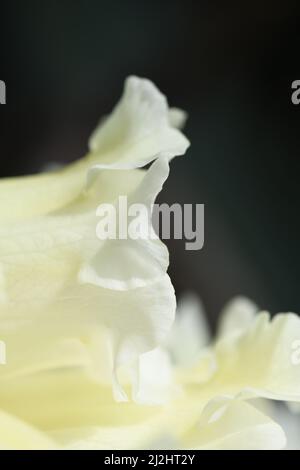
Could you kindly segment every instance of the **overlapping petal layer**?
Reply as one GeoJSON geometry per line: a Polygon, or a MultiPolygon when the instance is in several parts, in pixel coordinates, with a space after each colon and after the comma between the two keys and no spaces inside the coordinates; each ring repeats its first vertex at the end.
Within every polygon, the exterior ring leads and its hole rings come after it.
{"type": "Polygon", "coordinates": [[[208,345],[210,337],[204,319],[198,314],[203,310],[191,296],[178,308],[187,312],[184,317],[179,317],[169,338],[175,310],[174,290],[167,274],[168,251],[158,238],[99,240],[96,234],[97,208],[101,203],[109,203],[116,207],[119,195],[126,196],[129,204],[139,203],[147,207],[147,215],[141,219],[143,226],[151,223],[151,206],[168,175],[170,159],[185,152],[189,144],[179,130],[185,121],[185,114],[176,108],[169,109],[165,97],[147,80],[130,77],[126,82],[123,96],[111,115],[103,121],[90,138],[90,153],[83,159],[57,172],[18,179],[9,179],[0,183],[0,338],[7,346],[7,364],[0,367],[0,448],[37,449],[41,448],[106,449],[158,448],[229,449],[272,449],[285,447],[285,437],[281,428],[248,400],[257,397],[300,402],[300,366],[292,358],[295,343],[300,341],[300,319],[294,314],[277,315],[272,322],[266,313],[257,314],[257,307],[244,299],[237,300],[224,311],[216,343],[208,345]],[[136,169],[156,160],[148,170],[136,169]],[[130,391],[134,400],[127,402],[130,391]],[[183,349],[181,341],[190,346],[183,349]]]}
{"type": "Polygon", "coordinates": [[[4,383],[9,380],[72,367],[83,368],[100,383],[113,385],[115,397],[120,400],[128,399],[118,377],[118,369],[126,366],[124,382],[132,381],[136,388],[139,355],[156,347],[167,334],[174,319],[175,307],[174,291],[167,273],[168,255],[166,247],[157,239],[100,241],[96,235],[97,218],[96,211],[100,203],[114,204],[120,195],[128,197],[130,203],[141,203],[150,208],[168,175],[168,159],[185,152],[188,142],[181,132],[172,126],[181,126],[185,115],[178,110],[170,114],[165,97],[149,81],[132,76],[126,83],[124,96],[113,114],[94,134],[91,140],[91,152],[83,159],[56,172],[28,177],[3,180],[0,184],[0,334],[7,347],[8,363],[0,369],[0,381],[4,383]],[[158,159],[147,171],[133,169],[158,159]],[[130,165],[119,165],[119,161],[130,159],[130,165]]]}

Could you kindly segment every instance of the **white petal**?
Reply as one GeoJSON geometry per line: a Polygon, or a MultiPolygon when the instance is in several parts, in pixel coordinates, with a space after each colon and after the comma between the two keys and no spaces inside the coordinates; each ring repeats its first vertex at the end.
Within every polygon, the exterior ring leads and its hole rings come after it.
{"type": "Polygon", "coordinates": [[[300,414],[300,403],[294,402],[288,402],[287,405],[289,409],[292,413],[299,414],[300,414]]]}
{"type": "Polygon", "coordinates": [[[169,111],[169,121],[171,126],[181,130],[182,129],[184,128],[188,117],[186,112],[178,108],[170,108],[169,111]]]}
{"type": "MultiPolygon", "coordinates": [[[[78,282],[79,274],[97,254],[100,244],[95,232],[97,220],[95,213],[87,210],[92,208],[95,201],[87,196],[88,206],[80,203],[56,214],[40,217],[20,223],[6,223],[0,226],[1,306],[0,315],[1,331],[8,344],[9,361],[7,367],[1,370],[1,375],[22,374],[56,367],[75,366],[87,364],[92,351],[96,351],[94,331],[103,345],[109,344],[96,358],[94,353],[91,359],[93,370],[98,361],[98,376],[105,382],[122,365],[135,362],[140,354],[155,348],[165,337],[172,325],[175,311],[175,299],[173,287],[167,274],[168,254],[162,243],[158,240],[135,247],[131,246],[133,255],[129,280],[123,276],[125,272],[120,259],[118,263],[113,252],[110,260],[115,269],[109,272],[106,288],[91,282],[83,284],[78,282]],[[123,282],[121,290],[116,288],[119,282],[123,282]],[[133,276],[142,281],[134,284],[133,276]],[[26,344],[32,344],[32,348],[26,349],[26,344]]],[[[147,173],[142,172],[146,186],[140,186],[140,178],[134,179],[138,186],[133,193],[139,197],[151,198],[160,187],[167,173],[167,166],[161,161],[147,173]]],[[[115,393],[123,400],[125,395],[115,379],[115,393]]],[[[110,183],[114,179],[111,172],[110,183]]]]}
{"type": "MultiPolygon", "coordinates": [[[[142,219],[142,223],[146,229],[145,239],[141,238],[135,240],[128,237],[125,239],[118,238],[105,240],[101,245],[100,249],[97,253],[81,270],[79,276],[81,282],[100,286],[113,289],[124,290],[142,287],[163,277],[167,269],[169,262],[168,250],[164,244],[159,240],[157,236],[154,239],[154,231],[151,220],[152,212],[152,206],[166,179],[169,173],[169,167],[166,158],[155,162],[145,174],[144,178],[134,191],[128,196],[128,207],[136,203],[142,204],[147,211],[146,217],[142,219]]],[[[127,216],[123,223],[129,224],[127,216]]]]}
{"type": "Polygon", "coordinates": [[[218,397],[207,405],[203,412],[199,422],[186,436],[185,440],[187,448],[213,450],[273,450],[285,448],[286,440],[284,433],[281,427],[248,403],[237,399],[229,400],[225,398],[218,397]]]}
{"type": "MultiPolygon", "coordinates": [[[[170,124],[167,100],[152,83],[148,80],[132,76],[126,80],[123,96],[111,115],[95,130],[90,139],[89,146],[97,168],[135,168],[144,166],[154,160],[163,156],[170,159],[175,156],[184,154],[189,145],[188,140],[176,129],[170,124]]],[[[176,124],[180,124],[178,118],[176,124]]]]}
{"type": "MultiPolygon", "coordinates": [[[[182,133],[174,127],[183,125],[184,112],[169,110],[166,99],[149,80],[130,77],[126,80],[124,95],[112,114],[103,121],[93,134],[90,140],[91,153],[84,158],[64,167],[60,170],[26,177],[1,179],[0,188],[0,216],[2,221],[9,220],[22,220],[56,211],[70,204],[80,196],[85,187],[89,168],[98,164],[100,168],[135,168],[143,166],[154,160],[165,156],[169,159],[178,155],[184,154],[190,144],[182,133]]],[[[89,172],[90,179],[94,177],[89,172]]]]}
{"type": "Polygon", "coordinates": [[[189,293],[182,296],[178,303],[175,321],[167,342],[167,346],[176,365],[187,366],[193,364],[197,359],[202,350],[207,346],[210,340],[210,336],[209,327],[207,323],[204,310],[200,300],[195,294],[189,293]]]}
{"type": "Polygon", "coordinates": [[[212,382],[212,386],[217,386],[230,395],[242,391],[246,394],[289,401],[300,401],[300,363],[293,361],[294,350],[293,346],[300,337],[300,318],[293,314],[278,314],[271,322],[267,313],[260,313],[251,325],[238,336],[227,336],[218,342],[215,349],[218,370],[212,382]]]}
{"type": "Polygon", "coordinates": [[[218,331],[218,336],[219,338],[223,336],[230,335],[238,334],[245,329],[247,329],[253,321],[255,316],[259,310],[257,306],[250,300],[244,297],[236,297],[227,304],[222,311],[220,315],[220,319],[218,331]]]}
{"type": "Polygon", "coordinates": [[[287,439],[287,445],[286,450],[300,450],[300,416],[291,412],[285,404],[281,404],[275,407],[274,408],[273,418],[280,424],[284,431],[286,435],[287,439]]]}

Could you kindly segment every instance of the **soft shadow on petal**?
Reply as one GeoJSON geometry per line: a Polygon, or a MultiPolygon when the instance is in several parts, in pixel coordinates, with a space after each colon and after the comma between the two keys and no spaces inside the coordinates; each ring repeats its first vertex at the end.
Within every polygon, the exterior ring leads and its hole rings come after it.
{"type": "MultiPolygon", "coordinates": [[[[145,174],[140,184],[128,195],[127,206],[129,207],[135,204],[142,204],[146,212],[140,223],[147,232],[137,239],[133,239],[126,232],[126,238],[120,239],[117,232],[117,238],[104,240],[98,252],[80,271],[79,278],[81,282],[118,290],[126,290],[144,286],[161,278],[166,271],[169,263],[169,257],[167,248],[155,234],[151,221],[152,211],[152,206],[156,198],[169,174],[169,166],[166,158],[155,162],[145,174]]],[[[126,214],[124,223],[125,227],[130,224],[126,214]]],[[[116,230],[119,232],[119,223],[116,230]]],[[[126,170],[124,175],[126,179],[126,170]]]]}
{"type": "Polygon", "coordinates": [[[213,379],[210,386],[231,395],[242,391],[245,396],[256,396],[287,401],[300,401],[300,365],[293,362],[293,344],[300,339],[300,319],[297,315],[289,313],[276,315],[272,321],[267,313],[260,313],[245,331],[236,336],[226,336],[216,343],[215,351],[218,370],[213,379]]]}
{"type": "MultiPolygon", "coordinates": [[[[168,251],[159,239],[135,241],[125,240],[119,250],[100,249],[100,262],[99,267],[103,282],[94,282],[94,278],[84,277],[84,284],[79,274],[96,258],[102,243],[96,236],[96,215],[92,210],[92,203],[87,194],[85,211],[82,207],[77,211],[75,206],[49,215],[22,222],[7,222],[0,226],[1,306],[0,319],[3,335],[12,351],[9,365],[0,375],[21,374],[56,367],[64,367],[74,365],[86,363],[90,349],[94,350],[94,332],[99,332],[99,342],[106,343],[101,339],[104,334],[111,347],[103,354],[92,358],[93,364],[99,362],[99,373],[106,381],[109,374],[102,371],[107,369],[115,377],[117,368],[126,363],[134,363],[139,355],[156,347],[165,336],[173,323],[176,302],[173,288],[166,272],[168,264],[168,251]],[[28,344],[37,345],[27,349],[28,344]]],[[[168,163],[162,159],[146,172],[142,172],[131,180],[137,186],[127,185],[130,200],[151,204],[168,174],[168,163]]],[[[126,398],[118,387],[118,381],[114,380],[115,392],[121,400],[126,398]]],[[[126,174],[132,171],[124,170],[126,174]]]]}
{"type": "Polygon", "coordinates": [[[44,433],[43,433],[12,415],[10,415],[0,410],[0,450],[51,450],[58,449],[57,445],[44,433]]]}
{"type": "Polygon", "coordinates": [[[204,410],[199,421],[187,434],[184,440],[186,448],[199,449],[224,450],[273,450],[285,448],[286,442],[285,434],[279,425],[248,403],[237,399],[229,399],[218,397],[209,403],[204,410]]]}
{"type": "Polygon", "coordinates": [[[203,306],[199,298],[195,295],[191,293],[186,293],[180,298],[178,302],[175,321],[171,331],[168,337],[166,346],[169,351],[172,358],[177,366],[190,366],[196,362],[203,349],[207,347],[211,339],[210,330],[206,318],[203,306]]]}
{"type": "Polygon", "coordinates": [[[249,327],[253,321],[255,316],[259,310],[257,306],[252,301],[245,297],[236,297],[227,304],[221,312],[219,321],[218,330],[218,338],[220,338],[229,335],[233,335],[238,334],[249,327]]]}
{"type": "Polygon", "coordinates": [[[274,406],[273,416],[276,421],[281,425],[285,432],[287,439],[287,443],[286,450],[300,450],[300,418],[299,414],[296,414],[291,411],[286,404],[277,404],[277,406],[274,406]]]}
{"type": "Polygon", "coordinates": [[[70,204],[79,197],[86,186],[88,169],[97,165],[102,168],[136,168],[141,167],[160,157],[166,157],[170,159],[178,155],[183,155],[189,146],[189,142],[183,134],[173,126],[181,127],[184,122],[184,112],[178,110],[170,114],[166,99],[150,81],[136,77],[130,77],[126,80],[124,95],[120,102],[109,117],[96,129],[90,141],[91,152],[81,159],[56,171],[23,177],[2,179],[0,183],[0,213],[1,221],[10,220],[22,220],[59,210],[70,204]]]}
{"type": "Polygon", "coordinates": [[[172,125],[181,126],[184,122],[183,113],[176,112],[176,120],[172,111],[170,116],[166,98],[155,86],[151,81],[133,76],[126,79],[123,96],[113,112],[93,133],[89,142],[92,157],[95,161],[95,168],[115,168],[124,169],[142,167],[154,160],[163,157],[171,158],[184,154],[189,146],[189,142],[179,130],[172,125]]]}

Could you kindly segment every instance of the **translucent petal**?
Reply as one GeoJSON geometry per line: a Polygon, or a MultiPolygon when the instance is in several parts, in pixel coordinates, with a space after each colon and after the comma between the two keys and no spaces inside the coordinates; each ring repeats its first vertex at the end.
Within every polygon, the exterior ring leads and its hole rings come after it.
{"type": "Polygon", "coordinates": [[[96,168],[135,168],[144,166],[155,159],[162,157],[172,158],[185,153],[189,145],[188,141],[179,130],[172,126],[173,123],[179,126],[183,123],[183,116],[177,112],[176,119],[174,123],[174,112],[169,115],[167,100],[149,80],[133,76],[126,79],[124,93],[120,101],[115,108],[111,116],[101,123],[91,136],[89,144],[92,155],[95,160],[96,168]]]}
{"type": "Polygon", "coordinates": [[[199,355],[209,343],[211,337],[208,324],[207,323],[203,307],[198,297],[190,292],[181,297],[178,303],[175,321],[167,341],[167,347],[173,360],[177,366],[188,366],[197,361],[199,355]]]}
{"type": "Polygon", "coordinates": [[[185,447],[190,449],[223,450],[273,450],[285,448],[286,440],[285,435],[281,427],[248,403],[237,399],[230,400],[222,397],[218,397],[207,405],[202,414],[198,423],[189,431],[185,437],[185,447]]]}
{"type": "Polygon", "coordinates": [[[250,326],[256,314],[258,313],[259,309],[252,301],[245,297],[236,297],[227,304],[221,312],[220,317],[218,329],[218,336],[219,338],[223,336],[239,334],[242,331],[250,326]]]}
{"type": "Polygon", "coordinates": [[[269,398],[290,401],[300,401],[300,364],[292,360],[294,352],[293,346],[300,337],[300,318],[293,314],[278,314],[271,322],[268,314],[260,313],[250,326],[239,335],[226,337],[220,340],[217,344],[215,350],[217,364],[218,368],[210,386],[217,387],[230,395],[243,391],[244,395],[254,395],[269,398]]]}
{"type": "Polygon", "coordinates": [[[51,439],[43,433],[31,426],[15,417],[0,410],[0,450],[53,450],[57,447],[51,439]]]}

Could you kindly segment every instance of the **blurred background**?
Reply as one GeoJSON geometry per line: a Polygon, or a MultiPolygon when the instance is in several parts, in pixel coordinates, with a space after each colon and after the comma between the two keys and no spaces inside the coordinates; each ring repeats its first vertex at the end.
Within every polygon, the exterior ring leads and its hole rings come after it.
{"type": "Polygon", "coordinates": [[[1,3],[0,56],[0,79],[7,83],[7,104],[0,107],[0,177],[37,173],[48,162],[69,162],[86,154],[88,136],[102,115],[108,113],[119,98],[125,77],[132,74],[151,78],[169,98],[169,103],[187,110],[190,116],[185,132],[193,144],[187,156],[173,160],[170,177],[159,201],[205,204],[205,245],[201,251],[185,251],[184,241],[172,241],[168,244],[171,252],[170,271],[177,293],[193,290],[201,296],[213,324],[223,304],[236,294],[243,294],[255,300],[259,306],[272,312],[293,310],[300,313],[300,208],[299,177],[300,106],[291,103],[291,82],[300,78],[300,2],[249,1],[232,4],[225,2],[198,1],[96,0],[13,1],[1,3]]]}

